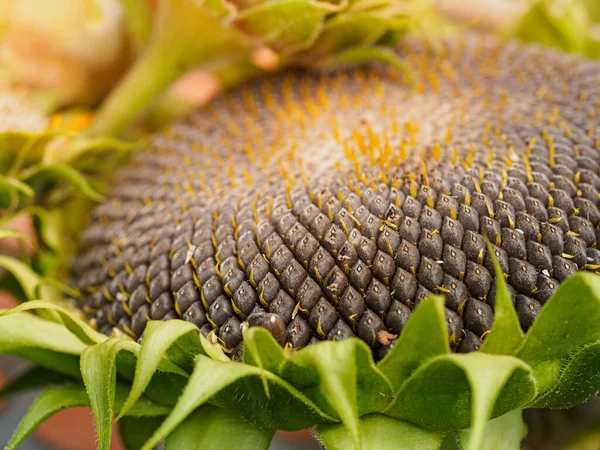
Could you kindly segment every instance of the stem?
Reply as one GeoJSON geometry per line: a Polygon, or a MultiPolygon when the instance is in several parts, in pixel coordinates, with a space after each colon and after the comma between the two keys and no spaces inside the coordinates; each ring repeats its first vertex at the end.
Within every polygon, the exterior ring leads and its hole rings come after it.
{"type": "Polygon", "coordinates": [[[106,135],[111,136],[117,136],[121,134],[131,121],[135,118],[147,107],[148,103],[162,92],[173,82],[187,70],[176,64],[178,55],[171,55],[158,46],[150,49],[126,76],[116,89],[103,104],[94,123],[89,131],[94,136],[106,135]]]}
{"type": "Polygon", "coordinates": [[[235,59],[247,54],[249,46],[243,34],[231,26],[223,23],[210,11],[194,0],[161,0],[159,7],[155,34],[148,50],[134,66],[101,107],[95,122],[89,130],[92,135],[105,135],[116,136],[122,133],[132,120],[138,117],[151,101],[164,91],[178,78],[192,68],[221,59],[235,59]]]}

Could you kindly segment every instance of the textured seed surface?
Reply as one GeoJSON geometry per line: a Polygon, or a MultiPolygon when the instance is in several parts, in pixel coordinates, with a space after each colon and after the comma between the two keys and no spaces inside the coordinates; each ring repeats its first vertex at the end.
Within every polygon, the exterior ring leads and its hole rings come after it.
{"type": "Polygon", "coordinates": [[[225,95],[187,121],[172,126],[118,172],[108,200],[94,210],[94,223],[82,236],[83,249],[76,265],[75,284],[83,292],[79,305],[101,332],[109,334],[116,328],[139,340],[148,321],[180,318],[192,322],[239,360],[244,326],[266,326],[282,344],[296,349],[325,339],[338,340],[358,335],[381,357],[397,342],[380,336],[399,335],[415,307],[432,293],[445,294],[449,337],[455,352],[478,351],[493,323],[496,291],[492,261],[484,240],[489,239],[506,279],[523,331],[528,329],[560,282],[577,271],[600,269],[598,193],[600,189],[599,65],[549,51],[469,37],[447,44],[439,54],[414,44],[398,50],[416,72],[417,85],[411,93],[404,75],[384,66],[322,74],[284,73],[245,85],[225,95]]]}

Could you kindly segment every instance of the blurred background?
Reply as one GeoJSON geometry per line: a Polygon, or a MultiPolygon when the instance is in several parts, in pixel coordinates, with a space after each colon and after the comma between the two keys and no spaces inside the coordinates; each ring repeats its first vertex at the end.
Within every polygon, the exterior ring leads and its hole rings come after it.
{"type": "MultiPolygon", "coordinates": [[[[140,56],[153,31],[153,16],[157,14],[157,0],[53,0],[0,0],[0,131],[14,127],[37,130],[55,126],[76,130],[86,127],[94,117],[98,106],[140,56]]],[[[437,0],[430,3],[436,19],[452,26],[438,28],[443,31],[473,29],[496,34],[503,39],[515,39],[552,47],[593,58],[600,58],[600,0],[437,0]]],[[[592,401],[568,411],[531,411],[526,414],[531,433],[525,446],[532,449],[548,449],[595,450],[600,448],[600,401],[592,401]]],[[[179,78],[143,116],[138,128],[144,132],[153,131],[207,102],[228,84],[228,79],[215,71],[191,70],[179,78]]],[[[85,408],[74,408],[60,413],[45,423],[22,446],[29,450],[86,450],[96,448],[91,411],[85,408]]],[[[8,402],[0,400],[0,446],[7,441],[37,394],[33,392],[13,398],[8,402]]],[[[273,449],[307,450],[319,447],[306,432],[279,434],[273,444],[273,449]]],[[[0,357],[0,389],[12,377],[27,369],[26,364],[15,357],[0,357]]],[[[266,47],[253,52],[251,63],[261,70],[271,70],[279,65],[277,55],[266,47]]],[[[0,252],[19,253],[21,248],[8,240],[1,243],[0,252]]],[[[0,290],[0,309],[14,306],[16,301],[0,290]]],[[[32,227],[26,221],[13,226],[26,233],[32,227]]],[[[122,449],[116,437],[113,449],[122,449]]],[[[232,0],[232,4],[244,4],[244,0],[232,0]]]]}

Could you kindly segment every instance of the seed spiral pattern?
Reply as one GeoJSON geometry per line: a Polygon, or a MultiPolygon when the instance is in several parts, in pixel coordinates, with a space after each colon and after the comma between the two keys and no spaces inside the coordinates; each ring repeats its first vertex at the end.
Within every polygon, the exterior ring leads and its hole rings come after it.
{"type": "Polygon", "coordinates": [[[600,188],[599,64],[537,48],[472,36],[446,43],[440,54],[414,43],[397,50],[415,71],[416,85],[411,89],[406,75],[384,66],[317,74],[290,71],[247,84],[225,95],[184,123],[173,125],[119,171],[107,201],[94,209],[94,223],[85,231],[74,277],[83,297],[76,302],[102,333],[121,332],[139,340],[149,320],[187,319],[234,358],[240,355],[244,326],[266,326],[283,345],[295,349],[323,340],[360,336],[380,359],[391,349],[415,307],[432,293],[445,295],[448,332],[455,352],[477,351],[494,321],[495,289],[492,259],[485,245],[488,237],[506,279],[523,331],[527,330],[559,283],[578,270],[600,270],[598,192],[600,188]]]}

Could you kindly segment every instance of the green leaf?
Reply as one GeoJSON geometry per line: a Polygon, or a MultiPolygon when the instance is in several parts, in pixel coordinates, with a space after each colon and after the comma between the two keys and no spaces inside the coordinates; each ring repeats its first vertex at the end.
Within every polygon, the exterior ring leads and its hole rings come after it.
{"type": "Polygon", "coordinates": [[[145,444],[144,449],[150,450],[182,423],[192,412],[209,401],[228,410],[234,410],[243,417],[268,429],[280,429],[295,430],[307,428],[319,422],[333,420],[324,413],[293,387],[283,380],[270,373],[254,367],[239,363],[217,361],[199,354],[196,361],[196,366],[184,391],[170,414],[150,440],[145,444]],[[262,388],[262,376],[266,376],[269,383],[270,399],[266,397],[262,388]]]}
{"type": "Polygon", "coordinates": [[[562,365],[558,378],[552,387],[536,398],[528,407],[543,408],[567,408],[581,403],[597,394],[600,389],[600,342],[596,342],[582,347],[569,359],[567,363],[562,365]]]}
{"type": "Polygon", "coordinates": [[[38,397],[20,423],[8,444],[6,445],[5,450],[12,450],[17,448],[25,439],[30,434],[43,422],[61,410],[74,407],[89,406],[89,400],[85,391],[81,386],[75,386],[64,388],[47,390],[38,397]]]}
{"type": "MultiPolygon", "coordinates": [[[[90,406],[90,399],[83,386],[71,386],[69,387],[54,389],[49,389],[42,393],[32,405],[5,448],[5,450],[12,450],[17,448],[24,440],[29,435],[42,423],[47,419],[62,410],[74,407],[79,407],[90,406]]],[[[146,421],[148,416],[163,416],[167,414],[169,410],[167,407],[157,405],[143,398],[130,413],[133,416],[143,416],[146,421]]],[[[117,384],[115,392],[116,398],[115,403],[119,406],[125,397],[127,389],[124,385],[117,384]]]]}
{"type": "Polygon", "coordinates": [[[449,353],[449,346],[443,297],[430,297],[417,307],[410,317],[392,350],[380,363],[378,367],[388,380],[396,393],[411,374],[426,361],[433,357],[449,353]]]}
{"type": "MultiPolygon", "coordinates": [[[[262,370],[268,371],[279,376],[281,366],[285,359],[285,355],[281,347],[269,332],[263,328],[259,327],[253,327],[244,331],[243,361],[246,364],[258,367],[262,370]]],[[[270,397],[268,379],[263,375],[262,379],[264,390],[267,396],[270,397]]]]}
{"type": "MultiPolygon", "coordinates": [[[[76,134],[75,137],[66,141],[58,151],[46,153],[43,163],[48,166],[68,166],[86,173],[104,173],[106,171],[117,167],[118,163],[135,150],[143,147],[144,142],[136,142],[132,143],[109,137],[89,137],[76,134]]],[[[121,0],[130,2],[132,0],[121,0]]]]}
{"type": "Polygon", "coordinates": [[[47,144],[56,137],[59,133],[55,131],[45,131],[38,133],[34,133],[19,131],[6,131],[0,133],[0,172],[4,173],[11,169],[15,172],[22,168],[37,164],[42,160],[47,144]]]}
{"type": "Polygon", "coordinates": [[[137,355],[138,345],[130,340],[111,338],[101,343],[88,348],[81,354],[81,371],[94,415],[96,425],[98,442],[98,450],[109,450],[112,437],[112,421],[114,410],[114,404],[116,380],[116,357],[119,352],[127,351],[137,355]]]}
{"type": "Polygon", "coordinates": [[[32,197],[34,193],[30,186],[14,178],[0,175],[0,209],[5,210],[10,210],[16,208],[19,202],[19,195],[22,195],[26,197],[32,197]]]}
{"type": "MultiPolygon", "coordinates": [[[[171,321],[149,321],[144,332],[144,336],[135,371],[135,375],[129,397],[120,414],[114,421],[118,421],[136,403],[150,383],[156,371],[161,363],[170,349],[180,341],[186,360],[180,361],[180,365],[187,365],[187,359],[193,359],[196,355],[201,353],[205,354],[199,339],[200,334],[198,328],[189,322],[173,320],[171,321]]],[[[181,370],[180,375],[187,377],[187,373],[181,370]]],[[[171,358],[173,362],[178,363],[177,359],[171,358]]]]}
{"type": "MultiPolygon", "coordinates": [[[[370,414],[360,418],[360,426],[363,438],[361,450],[438,450],[443,433],[423,429],[409,423],[400,421],[381,414],[370,414]]],[[[353,444],[352,437],[344,426],[336,424],[317,425],[316,432],[317,437],[329,450],[346,449],[352,448],[353,444]]]]}
{"type": "Polygon", "coordinates": [[[9,380],[9,382],[0,392],[0,398],[7,398],[19,393],[34,389],[55,385],[63,385],[72,383],[76,380],[61,373],[56,372],[40,366],[35,366],[15,378],[9,380]]]}
{"type": "Polygon", "coordinates": [[[499,265],[493,249],[488,241],[487,243],[488,251],[493,260],[495,273],[496,291],[496,296],[494,312],[494,320],[492,328],[482,344],[481,351],[485,353],[496,354],[512,354],[522,343],[524,339],[520,326],[518,317],[512,303],[506,284],[503,273],[499,265]]]}
{"type": "Polygon", "coordinates": [[[285,355],[281,347],[270,333],[265,329],[261,327],[252,327],[244,331],[244,337],[243,360],[245,364],[255,366],[278,375],[280,371],[279,370],[285,359],[285,355]]]}
{"type": "Polygon", "coordinates": [[[560,373],[560,369],[571,354],[586,345],[594,343],[600,340],[600,289],[600,277],[593,274],[580,272],[565,280],[559,287],[555,293],[546,303],[530,329],[523,344],[516,355],[532,367],[538,383],[539,392],[543,393],[554,385],[560,373]]]}
{"type": "MultiPolygon", "coordinates": [[[[93,345],[102,342],[109,338],[104,335],[96,331],[84,321],[69,311],[58,305],[41,300],[34,300],[22,304],[10,310],[0,311],[0,318],[4,316],[9,316],[13,314],[28,311],[46,310],[53,311],[57,313],[68,330],[83,343],[89,345],[93,345]]],[[[0,263],[1,266],[1,258],[0,263]]]]}
{"type": "Polygon", "coordinates": [[[35,298],[36,288],[41,282],[41,278],[36,272],[32,270],[30,266],[19,260],[10,256],[0,255],[0,266],[9,271],[19,282],[29,300],[33,300],[35,298]]]}
{"type": "Polygon", "coordinates": [[[241,11],[235,19],[235,24],[252,35],[259,38],[267,45],[284,54],[289,54],[306,48],[313,43],[322,28],[325,17],[336,9],[330,4],[309,0],[279,0],[265,2],[241,11]]]}
{"type": "Polygon", "coordinates": [[[478,353],[445,355],[434,358],[419,368],[405,384],[385,413],[400,420],[406,420],[428,429],[449,430],[464,428],[470,424],[472,431],[469,448],[477,449],[483,437],[486,422],[494,415],[499,415],[523,406],[535,397],[536,389],[531,373],[531,368],[516,358],[508,356],[491,355],[478,353]]]}
{"type": "Polygon", "coordinates": [[[55,252],[61,252],[63,247],[63,232],[61,220],[61,211],[57,209],[51,210],[47,210],[38,206],[33,205],[22,208],[13,214],[4,215],[0,220],[0,227],[8,226],[12,221],[20,217],[30,215],[34,217],[38,222],[36,228],[39,236],[46,245],[55,252]]]}
{"type": "Polygon", "coordinates": [[[127,450],[139,450],[158,428],[164,419],[163,417],[129,417],[127,416],[120,419],[119,424],[119,430],[122,443],[127,450]]]}
{"type": "Polygon", "coordinates": [[[73,185],[80,193],[94,201],[101,201],[103,197],[88,181],[79,171],[67,165],[47,165],[40,166],[34,171],[27,174],[26,182],[30,185],[34,185],[40,183],[65,181],[73,185]]]}
{"type": "MultiPolygon", "coordinates": [[[[527,428],[523,420],[523,414],[521,410],[516,410],[511,412],[490,421],[486,425],[483,439],[479,448],[492,450],[513,449],[520,449],[522,439],[527,435],[527,428]]],[[[458,432],[460,442],[466,445],[470,441],[471,437],[472,431],[467,429],[458,432]]]]}
{"type": "Polygon", "coordinates": [[[390,21],[384,18],[375,16],[367,13],[356,13],[354,14],[341,14],[334,17],[327,21],[318,37],[308,51],[312,55],[326,56],[340,51],[355,47],[368,46],[375,43],[385,32],[390,21]]]}
{"type": "Polygon", "coordinates": [[[78,355],[87,347],[60,324],[42,319],[29,313],[16,313],[9,316],[0,316],[0,354],[9,353],[30,360],[50,369],[78,377],[79,373],[78,355]]]}
{"type": "Polygon", "coordinates": [[[361,447],[361,440],[358,416],[383,410],[392,397],[392,390],[388,381],[374,364],[369,347],[362,341],[356,338],[336,342],[324,341],[318,344],[306,347],[289,357],[284,363],[281,369],[281,377],[300,390],[320,408],[330,414],[338,417],[350,432],[356,449],[361,447]]]}
{"type": "Polygon", "coordinates": [[[214,406],[204,405],[194,412],[167,437],[165,444],[167,450],[187,449],[192,450],[255,450],[268,449],[276,430],[262,428],[243,420],[232,411],[228,411],[214,406]]]}
{"type": "Polygon", "coordinates": [[[510,32],[512,37],[515,37],[525,42],[535,42],[546,46],[555,47],[570,52],[582,52],[585,48],[590,29],[589,15],[581,2],[577,1],[566,3],[557,15],[553,10],[553,0],[540,0],[532,3],[530,8],[521,18],[510,32]]]}

